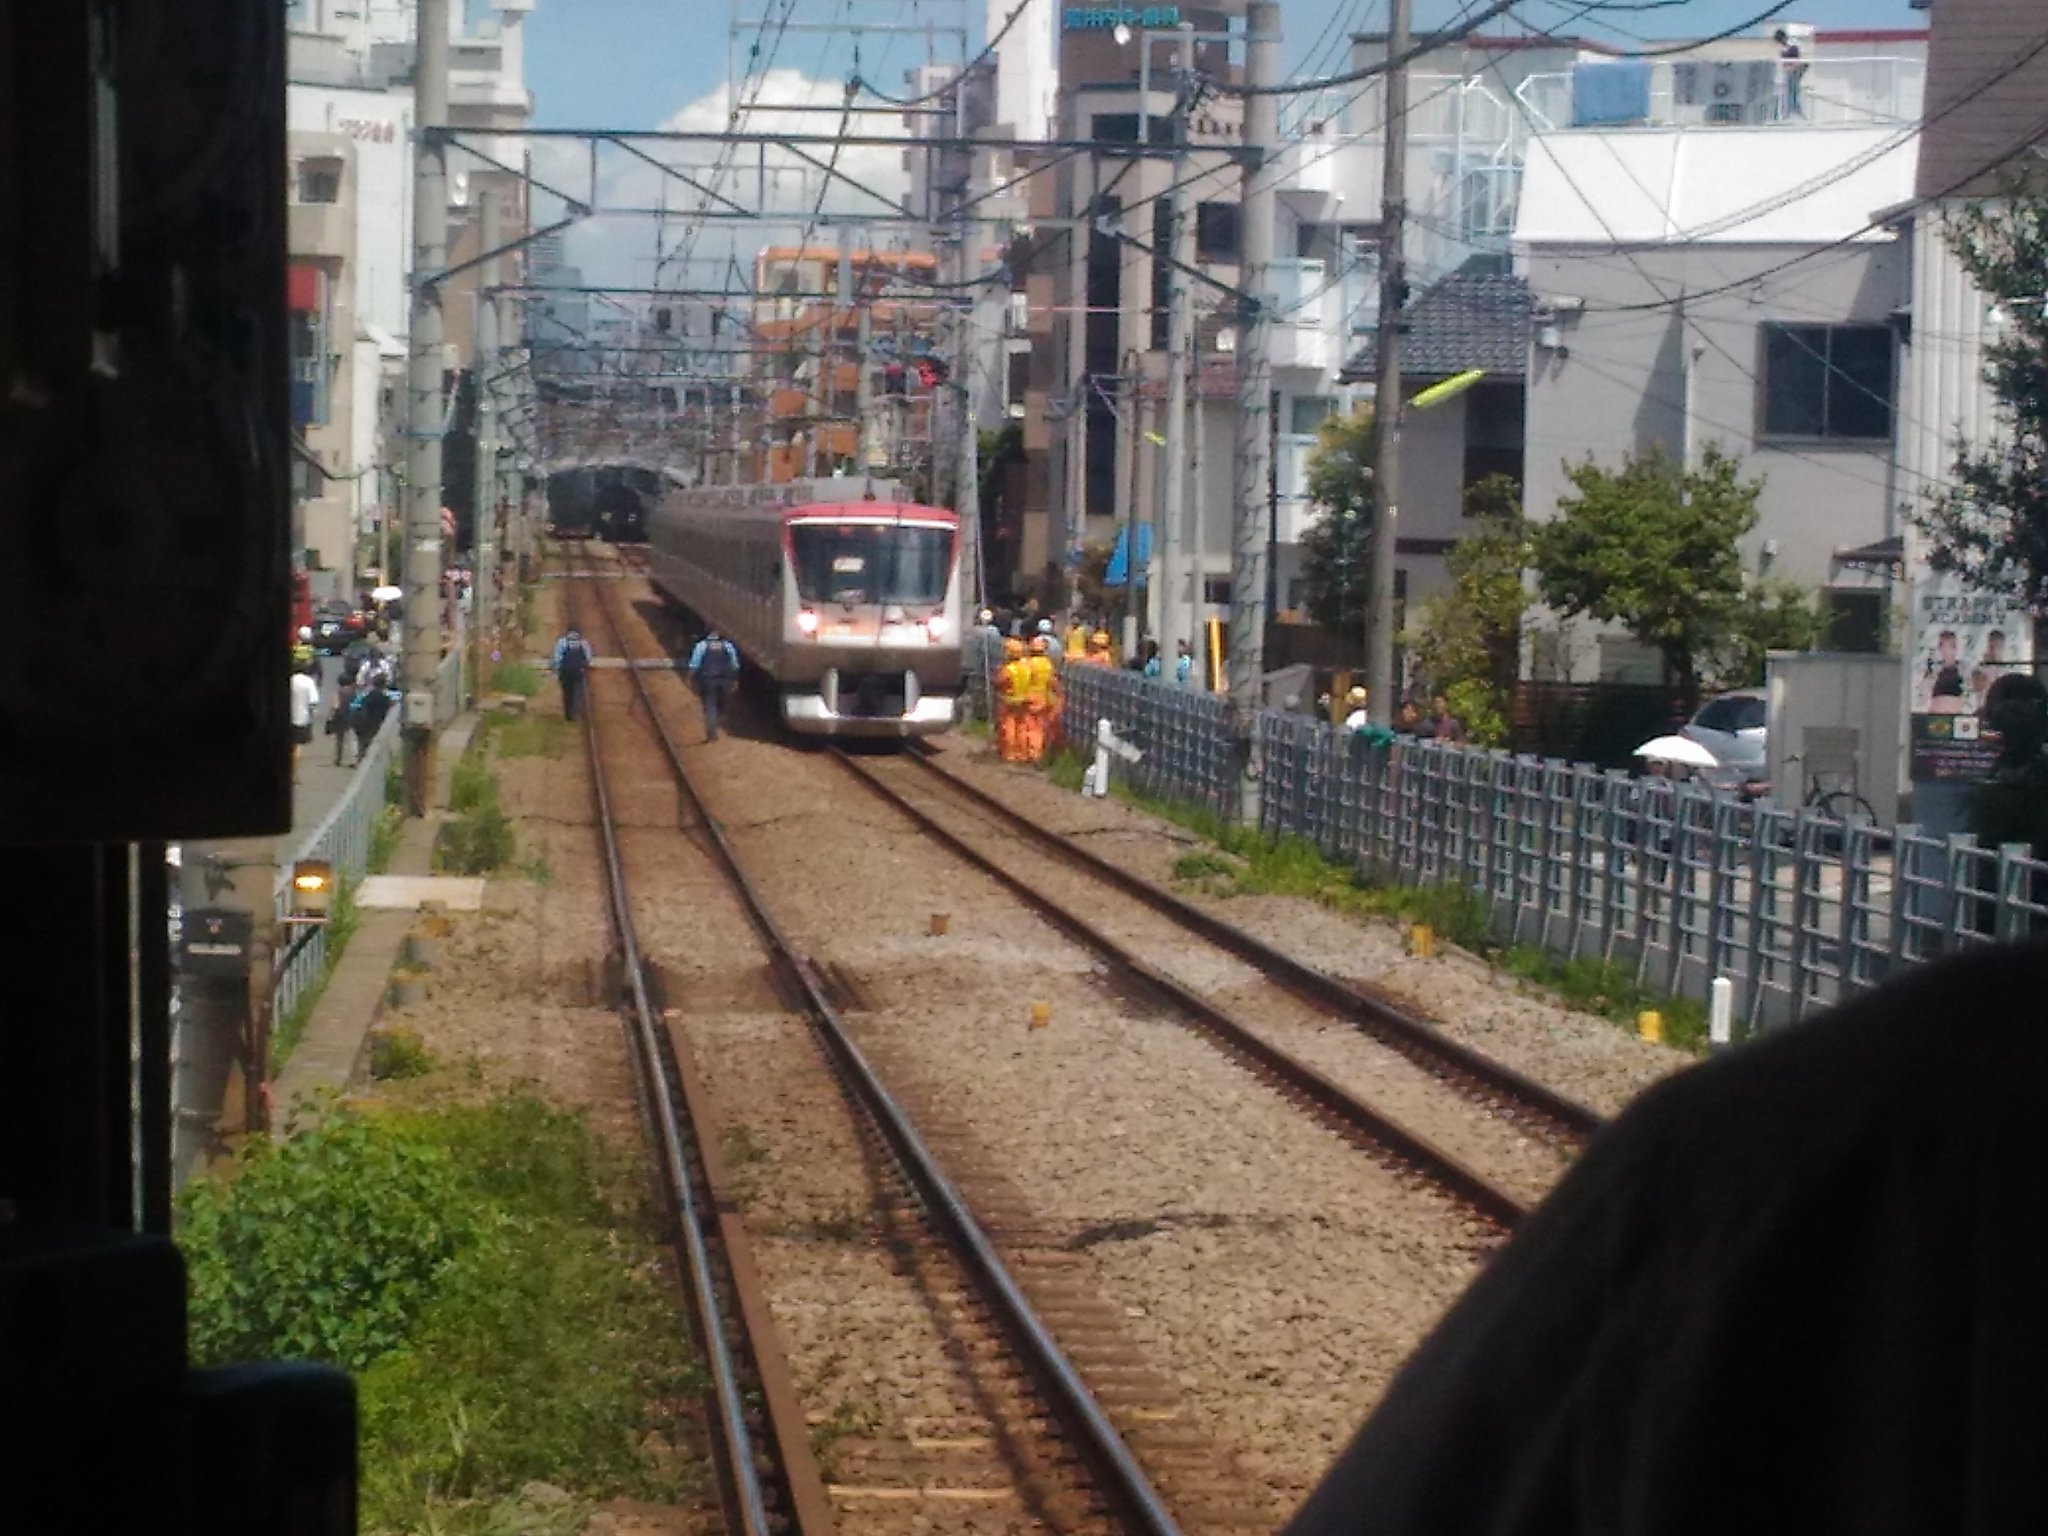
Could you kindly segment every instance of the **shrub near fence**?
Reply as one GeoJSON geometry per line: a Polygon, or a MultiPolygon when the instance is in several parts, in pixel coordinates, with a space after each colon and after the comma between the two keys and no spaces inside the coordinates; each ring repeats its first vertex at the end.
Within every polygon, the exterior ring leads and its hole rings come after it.
{"type": "MultiPolygon", "coordinates": [[[[1847,825],[1690,785],[1562,761],[1404,739],[1382,750],[1320,722],[1267,711],[1258,726],[1264,773],[1262,831],[1297,835],[1382,883],[1471,890],[1485,902],[1493,931],[1504,940],[1535,945],[1565,959],[1591,955],[1629,967],[1644,988],[1706,1002],[1714,977],[1733,981],[1738,1019],[1754,1028],[1794,1020],[1870,988],[1897,969],[1971,943],[2048,933],[2048,867],[2017,847],[1979,849],[1970,838],[1933,839],[1910,826],[1847,825]]],[[[1145,792],[1227,813],[1235,796],[1225,700],[1124,673],[1073,667],[1065,671],[1065,734],[1085,743],[1102,717],[1144,754],[1124,774],[1145,792]]]]}

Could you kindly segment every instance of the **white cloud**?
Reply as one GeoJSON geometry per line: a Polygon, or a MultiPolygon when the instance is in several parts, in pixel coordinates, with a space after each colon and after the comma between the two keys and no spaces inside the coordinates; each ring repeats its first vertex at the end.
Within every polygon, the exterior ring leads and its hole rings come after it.
{"type": "MultiPolygon", "coordinates": [[[[796,243],[812,210],[819,207],[824,173],[787,148],[640,141],[633,147],[709,186],[743,208],[782,216],[772,221],[705,220],[692,248],[701,258],[736,259],[745,271],[755,251],[765,245],[796,243]],[[724,173],[713,173],[723,147],[724,173]]],[[[641,286],[653,276],[657,220],[639,215],[606,216],[602,211],[569,231],[567,251],[592,285],[641,286]]],[[[811,78],[798,69],[770,70],[738,126],[748,133],[829,136],[838,133],[842,116],[836,112],[777,110],[791,106],[839,107],[845,101],[843,80],[811,78]]],[[[857,145],[834,152],[831,145],[814,145],[808,152],[835,165],[857,187],[835,177],[823,188],[822,223],[835,213],[887,211],[863,186],[900,203],[911,184],[900,149],[857,145]]],[[[699,191],[616,146],[600,147],[596,180],[598,209],[649,208],[695,209],[705,201],[699,191]]],[[[580,140],[537,140],[533,160],[535,176],[583,199],[591,192],[589,146],[580,140]]],[[[680,108],[659,126],[663,131],[721,133],[730,125],[731,93],[724,86],[680,108]]],[[[849,133],[870,137],[905,137],[901,116],[860,112],[847,119],[849,133]]],[[[691,285],[708,286],[723,282],[714,260],[704,260],[692,268],[691,285]]],[[[686,222],[669,220],[661,244],[671,254],[683,243],[686,222]]],[[[558,205],[544,196],[536,203],[537,218],[548,219],[558,205]]],[[[680,284],[684,277],[672,266],[663,283],[680,284]]]]}

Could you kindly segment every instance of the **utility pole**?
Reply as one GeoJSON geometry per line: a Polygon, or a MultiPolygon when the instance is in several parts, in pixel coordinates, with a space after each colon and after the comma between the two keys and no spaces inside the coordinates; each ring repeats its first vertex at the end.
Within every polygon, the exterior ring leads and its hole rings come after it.
{"type": "Polygon", "coordinates": [[[1190,534],[1188,544],[1190,627],[1197,665],[1208,689],[1209,667],[1206,570],[1207,550],[1207,463],[1205,393],[1202,384],[1199,355],[1191,355],[1188,361],[1191,395],[1188,472],[1191,489],[1189,514],[1190,534]]]}
{"type": "Polygon", "coordinates": [[[1141,473],[1145,445],[1143,427],[1143,372],[1140,357],[1134,352],[1127,354],[1120,384],[1127,406],[1126,432],[1129,445],[1128,487],[1123,524],[1125,555],[1125,613],[1122,625],[1121,654],[1127,660],[1136,654],[1142,631],[1143,601],[1141,591],[1140,531],[1142,526],[1141,473]]]}
{"type": "Polygon", "coordinates": [[[443,296],[437,277],[446,265],[447,213],[445,145],[440,135],[447,122],[449,39],[448,0],[418,0],[415,87],[417,136],[414,183],[414,232],[407,423],[408,438],[404,561],[403,732],[407,811],[421,817],[428,811],[433,778],[434,685],[441,659],[442,485],[442,436],[445,429],[443,296]]]}
{"type": "Polygon", "coordinates": [[[966,202],[972,198],[975,184],[971,148],[969,168],[960,189],[961,201],[957,208],[956,293],[952,331],[952,378],[957,406],[954,487],[954,506],[962,525],[962,589],[978,607],[986,586],[981,534],[978,426],[976,406],[976,361],[979,345],[974,324],[978,308],[977,289],[967,286],[979,278],[977,253],[973,247],[975,226],[967,216],[966,202]]]}
{"type": "Polygon", "coordinates": [[[1055,558],[1068,586],[1068,606],[1078,606],[1079,550],[1085,540],[1088,490],[1087,457],[1088,417],[1092,388],[1087,359],[1089,252],[1093,240],[1094,186],[1095,167],[1092,153],[1076,164],[1074,220],[1069,227],[1068,325],[1067,371],[1073,406],[1067,419],[1067,497],[1055,558]],[[1087,176],[1085,197],[1079,178],[1087,176]]]}
{"type": "MultiPolygon", "coordinates": [[[[1237,813],[1240,824],[1255,828],[1260,820],[1263,770],[1256,732],[1263,694],[1266,563],[1268,556],[1268,488],[1271,446],[1268,419],[1271,408],[1270,332],[1272,299],[1269,289],[1277,199],[1267,162],[1278,148],[1277,101],[1272,94],[1255,94],[1245,97],[1241,191],[1240,319],[1236,340],[1237,377],[1236,470],[1232,550],[1232,593],[1228,677],[1230,733],[1238,780],[1237,813]]],[[[1251,0],[1247,7],[1246,84],[1254,89],[1278,85],[1280,77],[1280,8],[1276,0],[1251,0]]]]}
{"type": "Polygon", "coordinates": [[[1380,236],[1381,294],[1377,336],[1377,373],[1374,412],[1374,514],[1366,642],[1369,719],[1390,726],[1396,716],[1394,649],[1395,578],[1398,544],[1402,399],[1402,314],[1406,299],[1404,248],[1406,162],[1411,0],[1391,0],[1385,92],[1383,214],[1380,236]]]}
{"type": "MultiPolygon", "coordinates": [[[[489,380],[498,368],[499,344],[496,289],[500,263],[493,257],[480,268],[474,306],[472,367],[476,385],[477,426],[473,470],[473,512],[474,578],[471,603],[470,645],[472,686],[480,693],[490,655],[495,616],[497,449],[497,413],[489,380]]],[[[503,242],[500,198],[498,192],[485,190],[478,196],[480,253],[493,251],[503,242]]]]}
{"type": "Polygon", "coordinates": [[[1159,538],[1159,626],[1164,665],[1172,666],[1176,641],[1189,638],[1193,627],[1182,609],[1183,554],[1182,526],[1187,513],[1188,365],[1191,351],[1190,288],[1188,271],[1196,255],[1195,233],[1182,186],[1189,167],[1187,111],[1193,76],[1193,24],[1183,21],[1177,54],[1175,153],[1170,165],[1171,188],[1167,199],[1172,263],[1168,283],[1167,376],[1163,432],[1166,442],[1159,538]]]}

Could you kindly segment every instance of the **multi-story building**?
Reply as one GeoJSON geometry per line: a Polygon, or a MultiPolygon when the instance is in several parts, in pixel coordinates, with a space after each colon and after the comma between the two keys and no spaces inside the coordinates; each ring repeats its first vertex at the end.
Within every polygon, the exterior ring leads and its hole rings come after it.
{"type": "Polygon", "coordinates": [[[839,249],[821,244],[765,248],[756,255],[748,359],[750,408],[739,435],[745,447],[723,467],[732,479],[773,482],[866,469],[909,475],[932,466],[933,403],[951,362],[940,349],[939,306],[930,294],[939,266],[932,252],[839,249]]]}
{"type": "MultiPolygon", "coordinates": [[[[2048,18],[2031,0],[1940,0],[1932,7],[1927,102],[1913,197],[1893,212],[1906,278],[1898,366],[1894,477],[1902,502],[1953,489],[1958,447],[1982,448],[2011,430],[1984,378],[1985,348],[2007,320],[1967,273],[1950,243],[1952,217],[1972,201],[1995,205],[2017,185],[2036,195],[2048,190],[2043,105],[2048,99],[2048,18]]],[[[1911,794],[1911,818],[1936,832],[1966,831],[1972,782],[1986,771],[1990,754],[1972,744],[1976,733],[1957,729],[1983,702],[1975,690],[1939,702],[1933,697],[1946,635],[1964,674],[1973,684],[1996,648],[2009,667],[2039,664],[2040,621],[2022,607],[1932,570],[1929,542],[1911,517],[1894,527],[1890,548],[1874,551],[1888,571],[1895,559],[1903,584],[1900,654],[1907,738],[1899,744],[1895,782],[1911,794]],[[1965,713],[1944,717],[1944,706],[1960,707],[1965,713]]]]}
{"type": "Polygon", "coordinates": [[[353,140],[343,134],[290,132],[287,139],[290,179],[287,230],[291,356],[291,422],[299,436],[293,540],[316,596],[339,597],[355,590],[357,494],[354,421],[358,407],[353,360],[359,278],[355,213],[358,190],[353,140]]]}
{"type": "MultiPolygon", "coordinates": [[[[321,558],[380,575],[386,559],[383,529],[395,511],[410,309],[416,3],[411,0],[294,0],[288,5],[287,124],[294,135],[319,135],[344,141],[349,150],[352,302],[347,330],[329,335],[334,361],[327,391],[348,400],[348,432],[327,470],[325,501],[347,501],[354,540],[347,560],[323,547],[321,558]]],[[[491,0],[490,14],[465,31],[462,5],[451,6],[450,122],[469,130],[516,129],[530,119],[532,102],[523,79],[523,21],[535,0],[491,0]]],[[[494,184],[505,198],[505,230],[526,227],[519,181],[451,152],[451,262],[476,252],[475,195],[494,184]]],[[[467,367],[473,329],[474,275],[451,281],[446,308],[450,371],[467,367]]],[[[516,139],[478,136],[468,142],[504,164],[519,164],[524,149],[516,139]]]]}

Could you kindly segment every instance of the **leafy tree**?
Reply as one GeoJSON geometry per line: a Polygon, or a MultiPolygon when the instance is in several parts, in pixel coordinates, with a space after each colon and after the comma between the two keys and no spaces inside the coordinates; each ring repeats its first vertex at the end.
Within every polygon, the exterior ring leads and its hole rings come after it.
{"type": "Polygon", "coordinates": [[[2048,197],[2015,189],[1998,204],[1974,204],[1954,217],[1944,235],[1963,267],[2003,314],[2005,324],[1985,348],[1985,377],[2001,406],[2001,429],[1986,447],[1959,444],[1953,470],[1956,487],[1936,493],[1914,515],[1929,540],[1934,569],[1960,574],[1970,587],[2006,596],[2032,614],[2048,613],[2048,302],[2048,197]]]}
{"type": "Polygon", "coordinates": [[[1506,739],[1509,710],[1518,673],[1520,627],[1531,601],[1525,582],[1531,554],[1530,530],[1521,513],[1518,489],[1509,477],[1493,476],[1468,489],[1466,509],[1475,529],[1457,541],[1445,557],[1450,583],[1418,606],[1403,643],[1432,692],[1441,692],[1475,742],[1500,746],[1506,739]]]}
{"type": "Polygon", "coordinates": [[[1754,687],[1764,683],[1767,652],[1810,649],[1820,642],[1826,624],[1812,593],[1792,582],[1780,580],[1749,582],[1732,617],[1730,631],[1716,659],[1712,679],[1719,688],[1754,687]]]}
{"type": "Polygon", "coordinates": [[[1375,499],[1373,481],[1373,414],[1363,405],[1348,416],[1332,416],[1321,423],[1307,465],[1307,497],[1322,514],[1302,538],[1305,603],[1312,620],[1326,630],[1349,637],[1362,634],[1365,623],[1370,576],[1375,499]]]}
{"type": "Polygon", "coordinates": [[[1559,613],[1619,624],[1643,644],[1656,649],[1689,708],[1699,695],[1701,669],[1735,632],[1747,593],[1738,542],[1756,524],[1762,480],[1742,481],[1738,459],[1710,445],[1695,472],[1657,448],[1610,471],[1589,460],[1566,470],[1578,494],[1560,498],[1557,519],[1535,527],[1531,545],[1543,597],[1559,613]]]}

